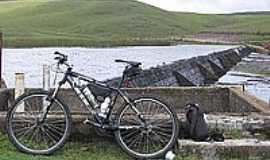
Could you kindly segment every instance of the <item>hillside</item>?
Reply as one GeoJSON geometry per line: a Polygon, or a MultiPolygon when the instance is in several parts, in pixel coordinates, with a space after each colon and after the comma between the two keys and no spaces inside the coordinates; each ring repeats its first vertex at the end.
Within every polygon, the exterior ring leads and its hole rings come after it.
{"type": "Polygon", "coordinates": [[[207,15],[187,13],[168,12],[136,1],[128,0],[34,0],[15,0],[11,1],[0,1],[0,29],[5,33],[5,46],[10,47],[52,46],[106,46],[129,45],[167,45],[181,40],[184,35],[195,35],[201,32],[213,33],[238,32],[242,34],[247,34],[243,40],[247,41],[266,40],[270,40],[270,14],[265,13],[259,14],[248,13],[246,14],[220,15],[207,15]]]}

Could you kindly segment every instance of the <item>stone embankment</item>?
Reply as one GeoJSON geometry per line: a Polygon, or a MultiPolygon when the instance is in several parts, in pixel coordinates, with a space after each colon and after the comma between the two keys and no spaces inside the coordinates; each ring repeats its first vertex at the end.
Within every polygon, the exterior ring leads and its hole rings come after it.
{"type": "MultiPolygon", "coordinates": [[[[153,67],[149,69],[145,70],[138,76],[134,80],[136,84],[140,87],[157,86],[193,86],[213,84],[218,81],[221,76],[225,75],[228,71],[245,57],[256,50],[252,47],[242,46],[240,47],[231,49],[210,54],[206,56],[200,56],[189,59],[179,60],[174,62],[170,64],[166,64],[161,66],[153,67]]],[[[120,78],[115,78],[107,81],[109,83],[115,85],[119,84],[120,78]]]]}

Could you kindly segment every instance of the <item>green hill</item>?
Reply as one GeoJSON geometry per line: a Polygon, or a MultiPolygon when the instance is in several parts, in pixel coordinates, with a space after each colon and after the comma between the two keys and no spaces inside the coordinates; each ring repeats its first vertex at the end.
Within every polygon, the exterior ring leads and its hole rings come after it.
{"type": "Polygon", "coordinates": [[[245,41],[262,40],[268,40],[270,33],[270,14],[265,13],[257,14],[249,13],[243,14],[221,15],[208,15],[188,13],[167,12],[151,6],[132,0],[32,0],[0,1],[0,29],[5,33],[5,46],[10,47],[52,46],[104,46],[127,45],[164,45],[179,41],[186,35],[196,34],[201,32],[214,33],[235,32],[249,35],[244,38],[245,41]]]}

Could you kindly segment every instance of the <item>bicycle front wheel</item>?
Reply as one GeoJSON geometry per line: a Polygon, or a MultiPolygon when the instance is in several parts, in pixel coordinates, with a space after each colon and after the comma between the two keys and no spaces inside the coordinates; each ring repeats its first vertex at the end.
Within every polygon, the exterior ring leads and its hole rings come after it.
{"type": "Polygon", "coordinates": [[[65,143],[70,134],[71,120],[69,108],[58,98],[51,100],[48,92],[39,91],[41,92],[34,92],[29,94],[25,94],[19,97],[9,111],[7,117],[7,130],[8,136],[10,140],[14,145],[18,149],[24,153],[38,155],[36,154],[47,155],[54,153],[57,150],[61,148],[65,143]],[[49,108],[48,114],[44,116],[47,106],[51,106],[49,108]]]}
{"type": "Polygon", "coordinates": [[[133,102],[135,109],[128,105],[124,106],[119,110],[118,115],[117,124],[120,128],[115,133],[116,139],[124,151],[136,158],[147,159],[159,158],[164,155],[173,147],[177,140],[178,134],[178,119],[175,110],[159,100],[151,98],[139,98],[133,102]],[[137,115],[139,111],[140,116],[137,115]]]}

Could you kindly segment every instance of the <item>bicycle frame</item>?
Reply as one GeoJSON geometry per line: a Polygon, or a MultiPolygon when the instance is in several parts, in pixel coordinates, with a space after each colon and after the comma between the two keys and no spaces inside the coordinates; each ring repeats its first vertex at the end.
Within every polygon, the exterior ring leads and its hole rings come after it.
{"type": "MultiPolygon", "coordinates": [[[[108,120],[111,114],[118,96],[120,96],[124,101],[126,105],[130,105],[133,111],[134,111],[141,121],[142,122],[144,121],[140,113],[137,108],[136,108],[132,102],[132,101],[121,89],[122,84],[125,78],[125,74],[123,74],[119,85],[117,88],[111,87],[104,83],[96,80],[92,78],[79,73],[75,72],[72,71],[72,67],[68,67],[68,68],[64,74],[64,76],[62,80],[58,82],[58,84],[54,91],[53,91],[51,96],[50,98],[51,104],[52,104],[54,100],[58,94],[60,88],[66,83],[68,83],[72,89],[76,94],[79,98],[79,94],[81,94],[81,92],[79,90],[80,85],[75,82],[74,78],[78,78],[78,79],[86,82],[90,82],[100,85],[109,89],[112,91],[117,93],[116,96],[111,104],[112,104],[111,107],[109,107],[108,115],[106,120],[108,120]]],[[[85,104],[86,107],[90,113],[94,115],[97,113],[94,108],[93,106],[85,104]]],[[[45,119],[50,109],[51,105],[50,104],[45,110],[45,111],[42,117],[42,122],[45,119]]],[[[102,126],[97,126],[100,127],[102,126]]]]}

